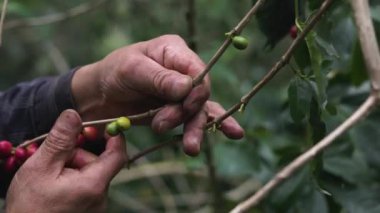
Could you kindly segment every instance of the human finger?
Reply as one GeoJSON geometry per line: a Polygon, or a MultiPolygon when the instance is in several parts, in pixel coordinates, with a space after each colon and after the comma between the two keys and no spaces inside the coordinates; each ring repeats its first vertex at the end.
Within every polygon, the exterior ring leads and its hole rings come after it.
{"type": "Polygon", "coordinates": [[[108,184],[117,173],[121,170],[127,161],[126,146],[122,136],[118,134],[118,136],[110,138],[107,142],[106,148],[104,152],[99,156],[97,160],[92,163],[87,167],[82,171],[91,176],[96,176],[99,182],[103,184],[108,184]]]}
{"type": "MultiPolygon", "coordinates": [[[[234,139],[240,139],[245,136],[244,135],[244,130],[234,118],[230,116],[223,121],[222,122],[219,128],[224,134],[226,136],[229,138],[234,139]]],[[[218,103],[211,101],[207,101],[206,105],[208,114],[209,120],[212,120],[221,116],[226,112],[224,108],[218,103]]]]}
{"type": "Polygon", "coordinates": [[[184,128],[183,140],[184,150],[185,153],[191,156],[195,156],[195,155],[199,154],[200,150],[201,143],[203,139],[204,133],[204,127],[207,121],[207,116],[206,112],[202,110],[197,113],[194,117],[185,123],[184,128]]]}

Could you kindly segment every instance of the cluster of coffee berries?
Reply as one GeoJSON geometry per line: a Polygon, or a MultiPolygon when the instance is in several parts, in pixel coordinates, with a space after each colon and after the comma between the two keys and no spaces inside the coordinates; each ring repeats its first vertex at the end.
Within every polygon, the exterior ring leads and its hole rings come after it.
{"type": "MultiPolygon", "coordinates": [[[[0,172],[12,173],[16,171],[22,164],[24,162],[37,151],[38,147],[38,143],[32,143],[24,147],[13,147],[12,143],[6,140],[2,140],[0,143],[0,172]]],[[[76,141],[76,146],[79,147],[83,146],[87,142],[92,142],[96,141],[101,138],[99,131],[96,127],[92,126],[86,126],[79,135],[76,141]]],[[[106,128],[106,132],[111,136],[117,135],[130,128],[131,124],[129,119],[126,117],[120,117],[115,121],[108,124],[106,128]]]]}
{"type": "Polygon", "coordinates": [[[86,126],[88,127],[84,127],[81,133],[78,137],[76,142],[76,146],[81,147],[86,142],[92,142],[98,140],[99,136],[99,132],[97,128],[93,126],[86,126]]]}
{"type": "Polygon", "coordinates": [[[10,142],[6,140],[2,140],[1,142],[0,140],[0,166],[2,170],[3,171],[7,173],[11,173],[15,171],[19,166],[31,156],[35,153],[38,148],[38,144],[36,143],[29,144],[28,146],[24,147],[13,147],[11,142],[10,142]]]}
{"type": "Polygon", "coordinates": [[[128,130],[129,129],[131,125],[130,120],[126,117],[121,117],[117,119],[117,120],[110,123],[106,126],[106,132],[111,136],[115,136],[119,134],[124,131],[128,130]]]}

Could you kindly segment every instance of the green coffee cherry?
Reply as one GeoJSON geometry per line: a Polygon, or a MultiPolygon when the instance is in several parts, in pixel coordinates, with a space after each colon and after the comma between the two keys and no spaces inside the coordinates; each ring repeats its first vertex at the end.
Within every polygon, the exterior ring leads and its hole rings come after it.
{"type": "Polygon", "coordinates": [[[124,131],[129,129],[131,127],[131,123],[129,119],[126,117],[121,117],[116,120],[117,127],[120,131],[124,131]]]}
{"type": "Polygon", "coordinates": [[[107,124],[106,128],[106,132],[111,136],[115,136],[119,134],[120,132],[118,128],[118,126],[116,122],[114,122],[116,121],[112,122],[108,124],[107,124]]]}
{"type": "Polygon", "coordinates": [[[248,41],[245,37],[241,36],[235,36],[232,38],[232,42],[234,46],[234,47],[240,50],[246,49],[248,45],[248,41]]]}

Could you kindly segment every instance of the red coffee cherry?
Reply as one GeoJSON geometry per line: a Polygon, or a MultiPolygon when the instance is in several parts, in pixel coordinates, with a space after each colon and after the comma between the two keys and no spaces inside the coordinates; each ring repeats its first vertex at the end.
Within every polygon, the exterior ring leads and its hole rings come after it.
{"type": "Polygon", "coordinates": [[[4,140],[2,141],[0,141],[0,157],[6,157],[11,155],[12,149],[13,147],[11,142],[4,140]]]}
{"type": "Polygon", "coordinates": [[[5,162],[3,168],[5,172],[11,173],[15,171],[17,166],[17,162],[16,157],[12,155],[13,156],[8,157],[5,162]]]}
{"type": "Polygon", "coordinates": [[[19,147],[15,149],[14,155],[17,161],[20,162],[20,163],[25,161],[28,157],[26,149],[22,148],[23,147],[19,147]]]}
{"type": "Polygon", "coordinates": [[[296,25],[294,25],[290,28],[289,33],[292,39],[293,37],[293,39],[297,38],[298,30],[296,25]]]}
{"type": "Polygon", "coordinates": [[[92,126],[88,126],[83,129],[82,133],[86,140],[91,141],[96,141],[98,137],[98,132],[97,128],[96,128],[92,126]]]}

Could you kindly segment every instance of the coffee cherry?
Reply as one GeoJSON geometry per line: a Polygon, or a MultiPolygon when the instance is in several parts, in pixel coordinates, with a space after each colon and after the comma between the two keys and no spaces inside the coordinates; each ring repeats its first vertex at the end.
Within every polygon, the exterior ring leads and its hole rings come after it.
{"type": "Polygon", "coordinates": [[[0,141],[0,157],[6,157],[10,155],[11,155],[12,150],[12,146],[11,142],[4,140],[2,141],[0,141]]]}
{"type": "Polygon", "coordinates": [[[297,38],[298,30],[296,25],[294,25],[290,28],[289,33],[292,39],[293,37],[293,39],[297,38]]]}
{"type": "Polygon", "coordinates": [[[232,38],[232,42],[234,46],[234,47],[240,50],[246,49],[248,45],[248,41],[245,37],[241,36],[235,36],[232,38]]]}
{"type": "Polygon", "coordinates": [[[86,139],[85,138],[83,134],[79,134],[77,138],[76,145],[77,146],[79,147],[83,145],[84,144],[86,139]]]}
{"type": "Polygon", "coordinates": [[[15,156],[11,156],[7,158],[4,164],[4,167],[3,168],[5,172],[11,173],[15,171],[16,170],[17,162],[16,158],[15,156]]]}
{"type": "Polygon", "coordinates": [[[15,149],[14,155],[17,161],[20,162],[24,162],[28,157],[26,149],[22,148],[23,147],[19,147],[15,149]]]}
{"type": "Polygon", "coordinates": [[[130,120],[126,117],[121,117],[117,119],[116,122],[117,126],[120,131],[124,131],[129,129],[131,125],[131,124],[130,120]]]}
{"type": "Polygon", "coordinates": [[[98,137],[98,132],[97,128],[96,128],[92,126],[88,126],[83,129],[82,133],[86,140],[91,141],[96,141],[98,137]]]}
{"type": "Polygon", "coordinates": [[[108,124],[107,124],[106,128],[106,132],[111,136],[115,136],[119,134],[120,133],[118,127],[117,123],[116,122],[112,122],[108,124]]]}
{"type": "Polygon", "coordinates": [[[30,156],[31,156],[36,152],[38,148],[38,144],[37,143],[33,143],[29,145],[26,147],[26,153],[28,159],[30,156]]]}

